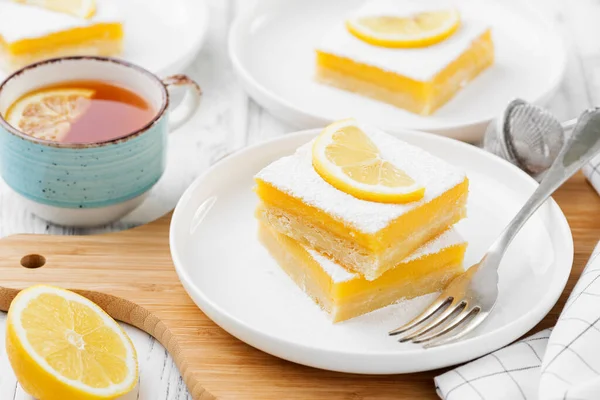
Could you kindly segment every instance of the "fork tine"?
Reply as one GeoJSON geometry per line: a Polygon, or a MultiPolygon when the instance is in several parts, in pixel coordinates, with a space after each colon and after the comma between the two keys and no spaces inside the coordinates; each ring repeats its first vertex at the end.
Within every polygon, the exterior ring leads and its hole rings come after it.
{"type": "Polygon", "coordinates": [[[489,312],[482,312],[480,309],[475,316],[470,319],[462,329],[460,329],[453,335],[442,337],[437,340],[432,341],[424,344],[424,347],[427,348],[435,347],[451,343],[461,338],[469,333],[482,323],[486,318],[489,312]]]}
{"type": "Polygon", "coordinates": [[[461,313],[466,307],[466,303],[464,301],[458,302],[453,301],[444,311],[439,314],[429,321],[425,322],[419,329],[413,332],[408,334],[400,339],[399,338],[399,342],[402,343],[413,340],[416,343],[419,337],[426,334],[432,330],[443,324],[459,309],[461,313]]]}
{"type": "Polygon", "coordinates": [[[436,332],[431,333],[427,335],[421,335],[413,340],[415,344],[416,343],[423,343],[440,337],[447,334],[452,331],[465,322],[465,320],[469,318],[478,312],[479,308],[475,308],[469,309],[466,307],[442,329],[436,332]]]}
{"type": "Polygon", "coordinates": [[[425,310],[420,314],[405,324],[387,333],[391,336],[399,334],[407,331],[415,327],[428,319],[438,311],[444,306],[448,305],[452,302],[452,298],[442,298],[440,296],[425,310]]]}

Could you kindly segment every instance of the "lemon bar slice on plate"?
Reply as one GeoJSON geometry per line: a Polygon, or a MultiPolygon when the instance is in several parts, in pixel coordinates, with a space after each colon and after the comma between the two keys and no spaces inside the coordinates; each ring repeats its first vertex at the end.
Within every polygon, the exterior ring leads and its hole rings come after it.
{"type": "MultiPolygon", "coordinates": [[[[255,190],[264,206],[256,213],[259,220],[281,233],[332,258],[345,267],[361,274],[368,280],[373,280],[397,265],[419,247],[436,237],[466,216],[466,202],[468,194],[468,180],[463,171],[419,148],[404,142],[375,128],[359,124],[360,129],[368,136],[372,147],[376,146],[381,151],[381,156],[406,173],[425,188],[421,200],[400,204],[363,200],[336,188],[322,178],[313,166],[312,148],[314,141],[302,146],[292,155],[284,157],[268,165],[255,176],[256,184],[255,190]]],[[[343,130],[346,125],[338,123],[334,125],[343,130]]]]}
{"type": "Polygon", "coordinates": [[[316,47],[316,79],[322,83],[378,100],[421,115],[430,115],[449,100],[465,85],[494,62],[494,47],[490,28],[486,23],[472,18],[461,19],[456,11],[434,2],[415,0],[375,0],[367,3],[344,21],[337,22],[316,47]],[[427,29],[433,29],[432,38],[440,41],[431,44],[424,35],[427,29]],[[413,42],[408,38],[414,36],[413,42]]]}
{"type": "Polygon", "coordinates": [[[263,224],[259,224],[259,236],[260,240],[280,266],[294,281],[309,296],[337,322],[352,318],[392,304],[404,299],[408,299],[443,290],[451,280],[463,272],[462,264],[467,244],[454,229],[450,229],[420,248],[414,253],[374,281],[367,281],[357,273],[349,271],[332,260],[263,224]]]}
{"type": "Polygon", "coordinates": [[[6,1],[0,1],[0,67],[6,72],[10,72],[32,63],[46,59],[65,56],[82,55],[105,56],[115,56],[121,54],[123,47],[124,28],[116,5],[111,1],[98,1],[96,13],[90,19],[80,18],[66,14],[48,10],[40,7],[6,1]]]}

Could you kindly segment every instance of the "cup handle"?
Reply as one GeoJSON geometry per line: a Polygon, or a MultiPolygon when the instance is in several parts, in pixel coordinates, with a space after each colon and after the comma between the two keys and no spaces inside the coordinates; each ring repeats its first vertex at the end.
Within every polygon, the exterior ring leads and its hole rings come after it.
{"type": "Polygon", "coordinates": [[[163,83],[168,91],[171,92],[178,89],[185,89],[185,95],[181,102],[176,108],[172,109],[169,119],[169,132],[172,132],[189,121],[199,107],[202,94],[200,86],[193,80],[187,76],[179,74],[179,75],[170,76],[162,80],[163,83]]]}

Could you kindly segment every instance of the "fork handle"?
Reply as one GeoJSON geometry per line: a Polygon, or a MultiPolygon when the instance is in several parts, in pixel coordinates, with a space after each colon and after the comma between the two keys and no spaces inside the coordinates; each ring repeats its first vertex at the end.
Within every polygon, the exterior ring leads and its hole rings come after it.
{"type": "Polygon", "coordinates": [[[517,214],[504,230],[490,249],[487,257],[498,257],[498,263],[491,263],[499,266],[499,260],[502,256],[517,233],[534,213],[558,188],[596,155],[600,152],[600,108],[595,108],[586,111],[581,115],[571,135],[535,191],[517,214]]]}

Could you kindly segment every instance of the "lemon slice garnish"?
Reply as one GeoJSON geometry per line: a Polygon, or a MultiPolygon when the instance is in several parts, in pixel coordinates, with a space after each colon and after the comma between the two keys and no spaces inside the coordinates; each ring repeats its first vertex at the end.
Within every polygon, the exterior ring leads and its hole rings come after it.
{"type": "Polygon", "coordinates": [[[336,122],[326,127],[314,142],[312,150],[312,163],[317,173],[327,182],[336,188],[357,198],[370,201],[388,203],[403,203],[420,200],[424,195],[425,189],[403,171],[388,161],[382,158],[380,151],[372,140],[361,129],[353,119],[336,122]]]}
{"type": "Polygon", "coordinates": [[[138,380],[138,368],[136,352],[129,338],[119,325],[98,306],[89,300],[73,292],[49,286],[39,285],[21,291],[13,301],[8,313],[6,342],[8,357],[20,385],[32,396],[39,399],[111,399],[126,393],[134,388],[138,380]]]}
{"type": "Polygon", "coordinates": [[[425,47],[440,42],[453,34],[460,25],[460,13],[454,9],[445,10],[421,12],[406,16],[365,16],[352,18],[346,21],[346,26],[350,33],[362,40],[370,44],[384,47],[401,48],[425,47]]]}
{"type": "Polygon", "coordinates": [[[88,19],[95,15],[96,9],[96,0],[13,0],[13,1],[35,6],[42,7],[54,11],[69,14],[78,17],[88,19]]]}
{"type": "Polygon", "coordinates": [[[6,117],[8,123],[22,132],[40,139],[56,141],[62,141],[70,130],[72,123],[82,116],[91,104],[91,99],[95,92],[90,89],[49,89],[30,94],[20,99],[9,108],[6,117]]]}

